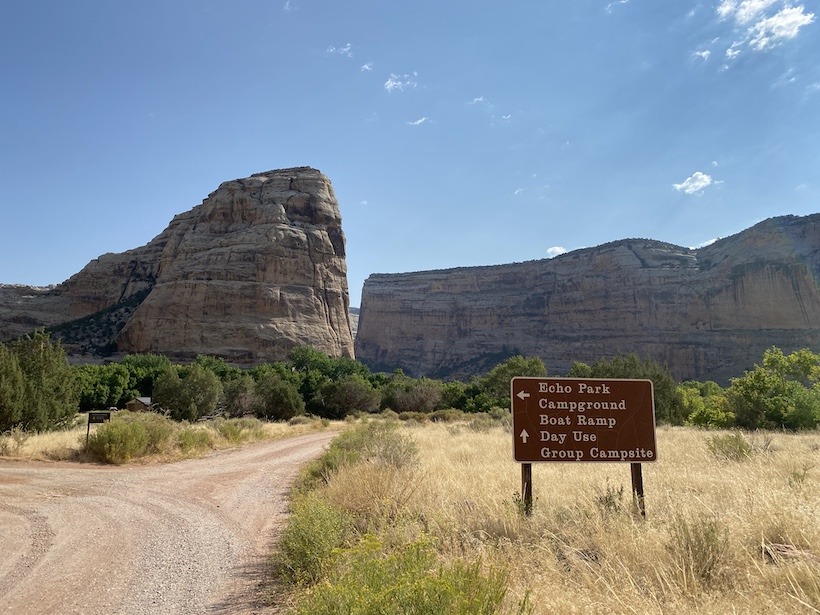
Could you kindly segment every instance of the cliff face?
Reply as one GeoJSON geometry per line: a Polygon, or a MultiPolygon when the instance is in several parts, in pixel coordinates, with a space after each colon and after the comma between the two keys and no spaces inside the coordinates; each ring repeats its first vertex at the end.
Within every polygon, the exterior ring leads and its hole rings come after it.
{"type": "Polygon", "coordinates": [[[364,284],[356,347],[356,358],[375,368],[402,368],[410,374],[463,377],[486,370],[513,354],[543,357],[550,374],[564,375],[574,361],[590,362],[630,351],[668,365],[677,378],[713,379],[723,382],[751,367],[772,344],[786,351],[804,347],[820,350],[820,215],[769,219],[741,233],[697,250],[641,239],[624,240],[565,254],[552,259],[505,265],[398,274],[372,274],[364,284]]]}
{"type": "Polygon", "coordinates": [[[38,291],[19,287],[0,287],[0,339],[8,339],[41,326],[56,327],[65,337],[70,350],[96,336],[93,347],[126,352],[154,352],[182,358],[202,353],[248,363],[285,358],[292,346],[309,344],[333,356],[354,356],[350,325],[344,237],[338,205],[329,180],[317,170],[304,167],[256,174],[248,178],[226,182],[195,208],[174,218],[166,230],[145,246],[119,254],[105,254],[56,288],[38,291]]]}

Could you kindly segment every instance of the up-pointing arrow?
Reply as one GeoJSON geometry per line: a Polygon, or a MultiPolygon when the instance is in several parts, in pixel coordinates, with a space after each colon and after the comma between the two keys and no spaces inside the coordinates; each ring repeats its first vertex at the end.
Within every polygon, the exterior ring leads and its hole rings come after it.
{"type": "Polygon", "coordinates": [[[521,438],[523,444],[526,444],[529,436],[528,432],[524,429],[520,434],[520,438],[521,438]]]}
{"type": "Polygon", "coordinates": [[[529,395],[531,394],[524,392],[523,390],[516,394],[516,395],[519,399],[523,400],[531,396],[529,395]]]}

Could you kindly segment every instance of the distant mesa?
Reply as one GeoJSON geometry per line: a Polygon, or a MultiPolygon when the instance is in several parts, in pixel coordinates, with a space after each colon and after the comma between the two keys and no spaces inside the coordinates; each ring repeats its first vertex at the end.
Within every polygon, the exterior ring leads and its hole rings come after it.
{"type": "Polygon", "coordinates": [[[117,254],[104,254],[57,287],[0,286],[0,342],[15,338],[45,326],[61,337],[70,353],[80,358],[131,352],[155,352],[182,360],[204,354],[220,356],[233,362],[250,364],[285,358],[293,346],[310,345],[332,356],[353,357],[344,237],[339,207],[329,179],[309,166],[265,172],[223,183],[197,207],[174,217],[166,229],[145,246],[117,254]]]}
{"type": "Polygon", "coordinates": [[[374,369],[401,369],[414,376],[464,377],[483,372],[514,354],[542,357],[551,375],[564,375],[574,361],[590,362],[629,352],[667,364],[678,379],[712,379],[723,383],[752,366],[772,344],[789,351],[805,347],[820,350],[820,213],[803,217],[789,216],[769,219],[749,229],[696,250],[645,239],[627,239],[559,255],[554,258],[514,264],[398,274],[372,274],[364,283],[356,344],[356,358],[374,369]]]}

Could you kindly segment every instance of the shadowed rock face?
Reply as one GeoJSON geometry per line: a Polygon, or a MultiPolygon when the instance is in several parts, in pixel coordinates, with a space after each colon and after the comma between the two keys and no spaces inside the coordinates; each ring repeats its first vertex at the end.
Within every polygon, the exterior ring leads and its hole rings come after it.
{"type": "Polygon", "coordinates": [[[65,282],[51,289],[0,286],[0,340],[25,334],[37,326],[54,327],[65,337],[69,350],[115,350],[121,352],[155,352],[186,359],[200,353],[220,356],[232,361],[251,363],[285,358],[292,346],[311,345],[333,356],[353,357],[344,239],[339,208],[329,180],[317,170],[305,167],[259,173],[244,179],[226,182],[190,211],[176,216],[166,230],[145,246],[119,254],[104,254],[65,282]]]}
{"type": "Polygon", "coordinates": [[[377,369],[400,367],[410,374],[463,377],[486,370],[513,354],[543,357],[550,374],[564,375],[574,361],[590,362],[630,351],[668,365],[676,377],[725,381],[751,367],[772,344],[786,351],[804,347],[820,350],[820,213],[804,217],[789,216],[767,220],[739,234],[696,250],[644,239],[630,239],[572,252],[552,259],[505,265],[397,274],[372,274],[364,284],[356,345],[356,358],[377,369]]]}

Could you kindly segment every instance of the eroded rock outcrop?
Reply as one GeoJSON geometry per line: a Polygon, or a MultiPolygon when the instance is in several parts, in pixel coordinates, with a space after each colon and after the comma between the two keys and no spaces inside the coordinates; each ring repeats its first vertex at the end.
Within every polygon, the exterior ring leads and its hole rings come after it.
{"type": "Polygon", "coordinates": [[[749,368],[772,344],[788,350],[806,347],[820,350],[820,214],[803,217],[789,216],[767,220],[741,233],[696,250],[644,239],[625,240],[571,252],[552,259],[505,265],[397,274],[372,274],[364,284],[356,347],[356,358],[377,369],[399,367],[414,375],[466,376],[483,371],[514,354],[542,357],[552,375],[565,374],[573,361],[589,362],[631,351],[667,364],[678,378],[714,379],[723,382],[749,368]]]}
{"type": "Polygon", "coordinates": [[[225,182],[199,205],[173,219],[167,229],[145,246],[119,254],[104,254],[61,285],[48,289],[0,286],[0,340],[15,337],[40,326],[54,327],[65,336],[70,350],[136,352],[155,352],[186,359],[200,353],[220,356],[232,361],[251,363],[284,358],[295,345],[311,345],[333,356],[353,357],[344,240],[339,209],[330,181],[316,169],[304,167],[255,174],[248,178],[225,182]]]}

